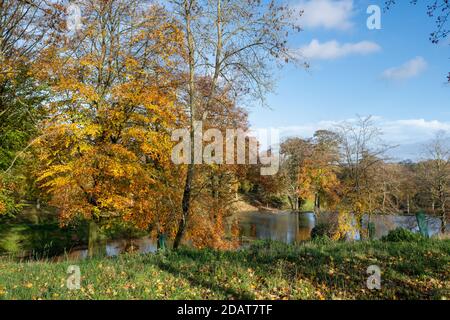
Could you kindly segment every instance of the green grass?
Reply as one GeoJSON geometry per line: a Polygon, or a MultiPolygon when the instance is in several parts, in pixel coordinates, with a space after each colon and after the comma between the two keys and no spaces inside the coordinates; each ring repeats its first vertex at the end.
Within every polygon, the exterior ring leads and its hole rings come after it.
{"type": "MultiPolygon", "coordinates": [[[[27,208],[14,218],[0,217],[0,256],[29,257],[36,259],[61,255],[71,250],[73,247],[87,245],[88,239],[88,224],[84,221],[78,221],[69,226],[61,228],[56,213],[50,210],[42,211],[38,212],[29,208],[27,208]]],[[[116,223],[103,231],[103,235],[108,239],[130,239],[141,238],[149,234],[145,231],[141,231],[123,224],[116,223]]]]}
{"type": "Polygon", "coordinates": [[[429,240],[417,243],[393,243],[377,242],[344,243],[314,242],[293,246],[270,242],[259,242],[247,249],[233,252],[225,252],[209,250],[197,250],[184,248],[176,252],[167,252],[154,255],[123,255],[117,258],[87,260],[78,262],[82,276],[81,290],[71,291],[66,288],[67,267],[75,263],[65,262],[60,263],[38,262],[18,263],[11,260],[0,260],[0,299],[437,299],[448,298],[450,259],[450,241],[429,240]],[[382,289],[378,291],[368,290],[366,286],[367,275],[366,270],[371,265],[378,265],[382,271],[382,289]]]}
{"type": "Polygon", "coordinates": [[[60,228],[59,223],[52,223],[48,222],[39,224],[28,223],[24,222],[18,223],[9,223],[0,223],[0,255],[6,255],[18,257],[24,256],[28,256],[36,258],[48,257],[64,253],[74,246],[87,243],[87,228],[74,227],[60,228]]]}
{"type": "Polygon", "coordinates": [[[51,208],[43,208],[38,210],[32,205],[24,205],[21,211],[15,217],[0,217],[0,256],[28,257],[37,258],[48,257],[61,254],[75,246],[82,245],[87,243],[87,223],[81,222],[62,228],[60,227],[56,210],[51,208]]]}

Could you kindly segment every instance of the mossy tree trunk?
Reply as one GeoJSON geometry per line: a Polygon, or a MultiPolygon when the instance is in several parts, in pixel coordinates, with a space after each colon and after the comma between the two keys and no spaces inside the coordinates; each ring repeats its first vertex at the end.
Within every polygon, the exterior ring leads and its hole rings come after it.
{"type": "Polygon", "coordinates": [[[106,241],[101,231],[99,224],[94,220],[90,220],[89,222],[88,249],[88,256],[89,258],[106,256],[106,241]]]}

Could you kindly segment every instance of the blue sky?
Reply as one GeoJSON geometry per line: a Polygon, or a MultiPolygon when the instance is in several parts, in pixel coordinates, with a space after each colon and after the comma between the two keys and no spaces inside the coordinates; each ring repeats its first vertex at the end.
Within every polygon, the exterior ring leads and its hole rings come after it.
{"type": "MultiPolygon", "coordinates": [[[[269,109],[250,108],[250,120],[253,127],[261,128],[274,127],[280,128],[284,136],[290,135],[309,136],[315,129],[332,127],[336,122],[352,119],[357,115],[372,115],[385,134],[384,138],[387,142],[411,146],[428,141],[438,130],[450,131],[450,86],[445,84],[450,62],[450,42],[434,45],[427,39],[435,27],[434,19],[427,17],[425,4],[413,6],[406,0],[400,1],[392,10],[381,14],[381,30],[369,30],[365,24],[369,16],[366,12],[368,6],[374,4],[383,7],[384,0],[289,0],[291,6],[305,9],[305,16],[299,20],[305,30],[294,37],[290,44],[293,51],[306,57],[312,68],[307,71],[290,65],[276,72],[276,93],[268,96],[269,109]]],[[[403,154],[400,158],[411,157],[403,154]]]]}

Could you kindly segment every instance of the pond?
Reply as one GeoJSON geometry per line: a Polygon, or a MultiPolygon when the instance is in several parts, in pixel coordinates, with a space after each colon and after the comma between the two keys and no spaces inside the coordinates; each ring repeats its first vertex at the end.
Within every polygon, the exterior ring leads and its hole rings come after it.
{"type": "MultiPolygon", "coordinates": [[[[149,237],[145,237],[140,239],[133,239],[111,240],[107,242],[105,250],[106,256],[111,257],[117,256],[123,253],[155,253],[157,250],[157,245],[155,240],[149,237]]],[[[56,262],[70,260],[68,261],[73,261],[86,259],[88,255],[88,251],[87,247],[81,247],[73,249],[69,252],[63,255],[58,256],[51,260],[56,262]]]]}
{"type": "MultiPolygon", "coordinates": [[[[250,212],[248,213],[242,213],[233,217],[239,220],[240,239],[243,244],[253,240],[271,240],[283,242],[289,244],[297,243],[311,239],[311,232],[317,222],[325,222],[334,218],[334,214],[321,214],[317,220],[313,212],[301,213],[282,212],[277,214],[256,212],[250,212]]],[[[122,253],[128,252],[141,253],[153,253],[157,251],[156,241],[148,236],[143,238],[132,240],[116,240],[108,241],[106,245],[106,256],[116,256],[122,253]]],[[[418,231],[416,216],[387,215],[377,216],[372,216],[371,221],[375,224],[376,238],[380,238],[385,235],[391,230],[401,227],[411,230],[418,231]]],[[[69,253],[55,258],[55,261],[67,260],[78,260],[87,258],[87,248],[76,248],[69,253]]],[[[440,219],[428,216],[427,219],[430,235],[434,235],[439,233],[440,225],[440,219]]],[[[364,217],[364,224],[367,225],[368,218],[364,217]]]]}
{"type": "MultiPolygon", "coordinates": [[[[304,213],[298,213],[284,212],[276,214],[255,212],[244,213],[239,215],[240,235],[243,240],[265,239],[279,241],[290,244],[308,240],[311,238],[311,232],[317,222],[325,222],[335,218],[334,214],[322,213],[317,220],[313,212],[304,213]]],[[[394,215],[376,215],[371,217],[371,222],[375,223],[375,238],[379,239],[390,231],[399,227],[415,231],[418,231],[416,216],[394,215]]],[[[427,221],[430,235],[438,234],[440,229],[440,222],[439,218],[427,216],[427,221]]],[[[363,220],[365,226],[367,224],[368,218],[366,215],[363,220]]],[[[357,234],[356,238],[360,238],[357,234]]]]}

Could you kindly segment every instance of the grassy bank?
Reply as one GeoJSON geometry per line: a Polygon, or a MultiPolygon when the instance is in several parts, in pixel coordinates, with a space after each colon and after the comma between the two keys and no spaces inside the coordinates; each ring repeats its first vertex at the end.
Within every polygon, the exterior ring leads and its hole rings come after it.
{"type": "Polygon", "coordinates": [[[69,291],[66,287],[67,269],[72,263],[50,263],[44,262],[22,263],[0,260],[0,299],[437,299],[448,298],[450,257],[450,241],[434,241],[415,243],[308,243],[297,247],[276,243],[258,243],[247,249],[236,252],[223,252],[204,250],[183,249],[177,252],[168,252],[155,255],[125,255],[115,258],[92,260],[78,262],[82,275],[82,289],[77,291],[69,291]],[[378,265],[382,271],[382,291],[371,291],[366,288],[367,268],[371,265],[378,265]]]}
{"type": "Polygon", "coordinates": [[[87,227],[83,228],[77,228],[73,227],[61,228],[58,223],[45,223],[41,224],[21,223],[0,223],[0,255],[12,255],[16,257],[30,257],[39,258],[61,254],[75,246],[87,243],[87,227]]]}
{"type": "MultiPolygon", "coordinates": [[[[88,239],[88,224],[84,221],[79,221],[70,225],[65,227],[61,227],[55,210],[43,210],[39,212],[28,207],[15,217],[0,217],[0,256],[27,257],[38,259],[61,255],[75,247],[80,246],[87,245],[88,239]]],[[[112,224],[102,235],[107,239],[129,239],[140,238],[148,235],[148,233],[122,224],[112,224]]]]}

